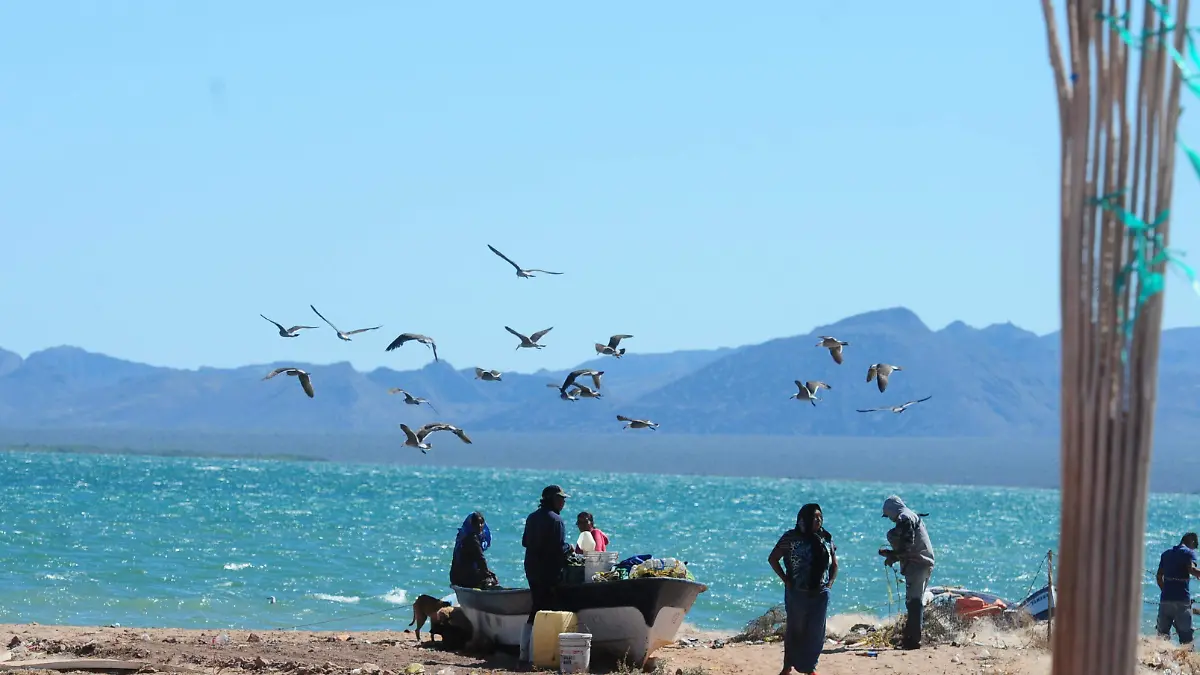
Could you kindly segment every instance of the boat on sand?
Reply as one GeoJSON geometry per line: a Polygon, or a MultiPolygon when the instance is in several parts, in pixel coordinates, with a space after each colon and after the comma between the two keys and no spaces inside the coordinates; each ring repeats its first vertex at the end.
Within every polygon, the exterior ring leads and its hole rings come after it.
{"type": "MultiPolygon", "coordinates": [[[[662,577],[638,578],[560,586],[557,593],[558,609],[576,613],[579,632],[592,634],[591,648],[626,658],[635,664],[642,663],[658,649],[674,642],[678,629],[699,594],[708,588],[703,584],[685,579],[662,577]]],[[[452,586],[460,606],[475,629],[498,645],[519,646],[522,629],[532,608],[529,589],[500,589],[482,590],[452,586]]]]}

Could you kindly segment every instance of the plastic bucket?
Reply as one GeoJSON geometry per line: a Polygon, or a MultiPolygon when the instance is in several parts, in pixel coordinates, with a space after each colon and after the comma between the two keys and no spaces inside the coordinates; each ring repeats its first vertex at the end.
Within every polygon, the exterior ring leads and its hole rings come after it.
{"type": "Polygon", "coordinates": [[[590,648],[592,636],[590,633],[559,633],[559,648],[560,652],[559,673],[587,673],[590,663],[590,648]]]}

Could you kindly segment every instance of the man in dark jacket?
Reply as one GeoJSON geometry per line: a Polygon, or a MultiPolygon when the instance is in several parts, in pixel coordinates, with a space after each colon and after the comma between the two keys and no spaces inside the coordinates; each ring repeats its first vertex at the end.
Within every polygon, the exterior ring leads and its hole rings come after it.
{"type": "Polygon", "coordinates": [[[884,517],[890,518],[896,525],[886,534],[891,548],[881,548],[878,553],[885,558],[885,566],[900,562],[900,574],[905,577],[907,615],[901,645],[902,649],[918,649],[921,643],[924,599],[934,565],[934,554],[929,535],[921,516],[907,507],[899,496],[891,495],[885,501],[882,508],[884,517]]]}
{"type": "Polygon", "coordinates": [[[567,543],[565,525],[560,515],[569,496],[559,485],[550,485],[543,489],[538,509],[527,517],[522,540],[525,549],[524,568],[531,594],[532,608],[522,634],[519,659],[522,665],[528,665],[532,658],[531,643],[533,625],[537,611],[554,609],[554,589],[559,584],[567,560],[573,553],[573,546],[567,543]]]}

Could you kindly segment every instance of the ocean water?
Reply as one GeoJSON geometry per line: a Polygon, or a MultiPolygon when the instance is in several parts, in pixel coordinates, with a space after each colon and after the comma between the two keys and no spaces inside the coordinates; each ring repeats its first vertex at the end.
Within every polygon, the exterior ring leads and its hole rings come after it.
{"type": "MultiPolygon", "coordinates": [[[[687,619],[701,629],[736,630],[781,600],[781,589],[765,558],[804,502],[819,501],[839,549],[841,569],[830,611],[889,614],[887,576],[876,551],[891,523],[879,516],[883,497],[895,492],[927,517],[937,556],[934,583],[989,590],[1016,601],[1045,583],[1044,554],[1057,545],[1058,493],[1043,490],[762,479],[520,471],[115,455],[0,452],[0,622],[256,629],[303,627],[322,630],[403,629],[411,619],[410,604],[417,594],[447,595],[450,555],[457,528],[472,509],[485,512],[494,541],[487,555],[504,586],[523,586],[521,531],[545,483],[560,483],[572,496],[563,514],[570,524],[579,510],[591,511],[621,557],[643,553],[681,558],[707,587],[687,619]]],[[[1154,495],[1150,504],[1145,583],[1146,631],[1158,597],[1152,576],[1159,552],[1176,542],[1200,508],[1198,495],[1154,495]]]]}

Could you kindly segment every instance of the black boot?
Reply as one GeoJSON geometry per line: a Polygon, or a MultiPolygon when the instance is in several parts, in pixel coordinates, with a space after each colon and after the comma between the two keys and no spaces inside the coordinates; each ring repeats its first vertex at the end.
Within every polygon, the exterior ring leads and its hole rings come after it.
{"type": "Polygon", "coordinates": [[[921,641],[923,620],[923,602],[919,599],[906,602],[907,615],[902,637],[901,649],[919,649],[921,645],[921,641]]]}

